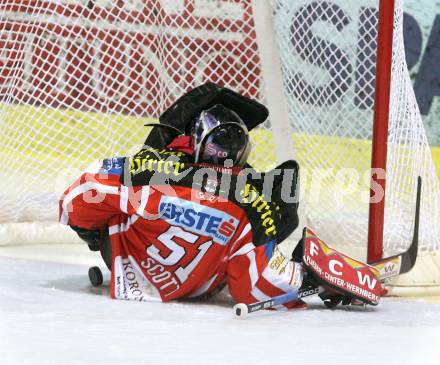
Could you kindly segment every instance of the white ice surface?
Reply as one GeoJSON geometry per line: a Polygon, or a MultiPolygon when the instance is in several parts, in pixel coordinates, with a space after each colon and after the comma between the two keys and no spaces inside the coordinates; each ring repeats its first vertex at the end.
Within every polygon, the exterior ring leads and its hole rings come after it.
{"type": "Polygon", "coordinates": [[[0,247],[0,364],[216,364],[374,364],[381,363],[389,365],[440,364],[440,305],[421,300],[415,301],[384,299],[378,307],[365,310],[358,308],[327,310],[317,301],[313,301],[309,309],[285,312],[259,312],[242,321],[233,319],[230,299],[224,294],[209,303],[142,303],[111,300],[108,295],[108,274],[106,274],[107,287],[92,289],[87,277],[88,266],[98,262],[98,255],[87,251],[87,247],[76,245],[43,245],[39,246],[0,247]]]}

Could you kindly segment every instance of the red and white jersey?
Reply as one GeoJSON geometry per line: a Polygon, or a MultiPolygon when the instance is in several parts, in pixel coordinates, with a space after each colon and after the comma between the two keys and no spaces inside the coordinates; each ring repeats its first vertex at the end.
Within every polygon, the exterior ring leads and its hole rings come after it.
{"type": "Polygon", "coordinates": [[[64,224],[85,229],[94,230],[108,226],[112,249],[111,297],[119,299],[136,300],[151,300],[152,296],[168,301],[180,298],[198,297],[212,292],[226,283],[233,298],[238,302],[251,303],[293,291],[299,279],[292,263],[280,256],[273,260],[275,241],[257,247],[254,243],[253,231],[245,211],[234,202],[185,186],[159,186],[151,185],[128,187],[120,183],[122,168],[116,167],[104,169],[101,162],[88,170],[66,190],[60,201],[60,221],[64,224]]]}

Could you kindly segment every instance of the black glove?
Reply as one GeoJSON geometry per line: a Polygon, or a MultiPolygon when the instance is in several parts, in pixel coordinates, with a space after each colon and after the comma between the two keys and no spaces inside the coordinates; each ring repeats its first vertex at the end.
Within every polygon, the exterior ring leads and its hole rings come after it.
{"type": "Polygon", "coordinates": [[[70,226],[78,235],[79,237],[87,243],[90,250],[93,251],[100,251],[102,257],[105,263],[109,270],[111,270],[112,253],[112,249],[109,237],[108,227],[105,227],[101,230],[88,230],[80,227],[70,226]]]}
{"type": "Polygon", "coordinates": [[[81,239],[87,243],[90,250],[93,251],[99,251],[101,246],[101,231],[99,230],[90,230],[78,227],[72,226],[70,226],[78,235],[81,239]]]}
{"type": "Polygon", "coordinates": [[[335,308],[336,306],[340,304],[345,305],[350,305],[352,302],[352,297],[348,295],[339,293],[333,290],[325,290],[325,291],[319,294],[319,296],[323,301],[326,307],[330,309],[335,308]]]}

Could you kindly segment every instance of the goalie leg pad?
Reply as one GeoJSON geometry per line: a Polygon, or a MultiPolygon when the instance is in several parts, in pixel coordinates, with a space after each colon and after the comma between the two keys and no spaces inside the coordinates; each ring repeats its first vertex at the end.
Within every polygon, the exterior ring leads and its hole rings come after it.
{"type": "Polygon", "coordinates": [[[382,290],[379,271],[375,268],[367,264],[363,263],[333,249],[320,239],[309,229],[305,227],[303,239],[303,260],[304,264],[313,275],[319,284],[333,289],[349,298],[354,298],[367,304],[378,305],[382,290]]]}

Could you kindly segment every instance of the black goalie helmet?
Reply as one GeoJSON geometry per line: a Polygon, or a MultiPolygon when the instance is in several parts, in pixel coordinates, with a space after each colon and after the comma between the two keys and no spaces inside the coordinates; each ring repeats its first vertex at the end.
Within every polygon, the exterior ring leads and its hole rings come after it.
{"type": "Polygon", "coordinates": [[[246,125],[236,113],[220,104],[217,104],[209,109],[201,112],[199,116],[193,122],[191,133],[194,139],[194,159],[196,163],[209,163],[223,166],[227,160],[232,160],[232,166],[226,166],[229,167],[236,166],[241,167],[245,164],[250,153],[251,147],[248,131],[246,125]]]}

